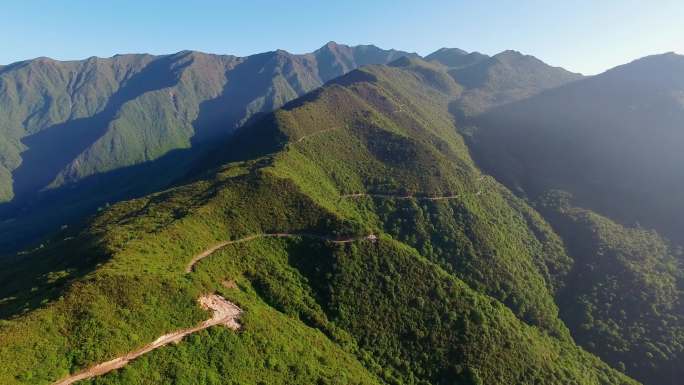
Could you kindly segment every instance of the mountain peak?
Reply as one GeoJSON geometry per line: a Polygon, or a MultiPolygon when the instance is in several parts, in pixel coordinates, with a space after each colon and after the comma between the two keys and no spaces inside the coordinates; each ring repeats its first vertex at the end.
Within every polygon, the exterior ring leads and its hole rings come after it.
{"type": "Polygon", "coordinates": [[[547,89],[554,88],[581,78],[581,75],[572,73],[561,68],[548,65],[534,56],[526,55],[514,50],[506,50],[492,57],[485,56],[473,65],[450,69],[449,73],[461,85],[470,90],[476,91],[465,94],[461,107],[465,115],[476,115],[490,108],[526,98],[547,89]]]}
{"type": "Polygon", "coordinates": [[[51,58],[49,57],[42,56],[31,60],[26,61],[31,64],[44,65],[53,65],[59,63],[59,61],[51,58]]]}
{"type": "Polygon", "coordinates": [[[526,55],[517,50],[510,49],[507,49],[494,56],[500,56],[498,55],[507,56],[528,56],[530,55],[526,55]]]}
{"type": "Polygon", "coordinates": [[[665,53],[646,56],[642,58],[635,60],[630,63],[623,65],[625,66],[629,66],[636,63],[671,63],[684,62],[684,55],[677,54],[676,52],[671,51],[665,53]]]}
{"type": "Polygon", "coordinates": [[[389,66],[396,67],[407,67],[416,65],[420,65],[422,66],[428,63],[422,60],[417,58],[412,58],[407,56],[403,56],[389,63],[389,66]]]}
{"type": "Polygon", "coordinates": [[[623,65],[613,68],[598,76],[605,79],[614,79],[610,81],[617,81],[624,82],[650,88],[655,87],[659,87],[663,89],[680,90],[684,87],[684,56],[673,52],[669,52],[644,57],[623,65]]]}
{"type": "Polygon", "coordinates": [[[468,52],[459,48],[454,48],[442,47],[428,56],[432,55],[441,54],[463,55],[467,55],[469,53],[468,52]]]}
{"type": "Polygon", "coordinates": [[[468,53],[467,51],[457,48],[442,48],[425,57],[425,60],[432,62],[437,62],[452,69],[464,68],[477,63],[488,58],[488,56],[477,52],[468,53]]]}
{"type": "Polygon", "coordinates": [[[340,44],[334,41],[330,41],[315,51],[313,52],[325,52],[323,51],[331,52],[337,52],[342,49],[349,49],[353,48],[349,46],[344,44],[340,44]]]}
{"type": "Polygon", "coordinates": [[[274,51],[274,54],[277,56],[291,56],[293,55],[289,52],[285,50],[281,49],[278,49],[274,51]]]}
{"type": "Polygon", "coordinates": [[[493,58],[497,59],[498,60],[514,60],[531,59],[540,60],[535,57],[531,55],[527,55],[520,52],[521,51],[513,50],[505,50],[493,56],[493,58]]]}

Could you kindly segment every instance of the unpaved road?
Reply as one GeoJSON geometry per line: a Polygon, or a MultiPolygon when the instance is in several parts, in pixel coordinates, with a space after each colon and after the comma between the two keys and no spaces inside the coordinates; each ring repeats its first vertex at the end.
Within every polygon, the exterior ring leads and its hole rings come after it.
{"type": "Polygon", "coordinates": [[[109,361],[99,364],[54,383],[53,385],[69,385],[81,380],[87,379],[103,375],[109,372],[123,367],[133,360],[151,351],[171,343],[176,343],[182,340],[185,336],[208,328],[217,325],[224,325],[229,328],[235,330],[239,329],[240,325],[237,320],[242,313],[242,310],[234,304],[220,296],[212,294],[200,297],[198,301],[203,308],[213,310],[213,316],[199,325],[192,328],[179,330],[168,334],[163,335],[153,342],[135,351],[109,361]]]}
{"type": "MultiPolygon", "coordinates": [[[[350,194],[346,194],[340,195],[340,198],[348,198],[371,197],[384,198],[391,199],[406,200],[411,199],[421,201],[432,201],[447,200],[456,199],[460,198],[460,195],[429,196],[417,196],[409,194],[404,195],[394,194],[385,194],[363,193],[352,193],[350,194]]],[[[480,182],[488,178],[488,175],[483,175],[478,178],[480,182]]],[[[479,196],[485,192],[481,189],[474,195],[479,196]]],[[[484,186],[480,186],[481,188],[484,186]]]]}
{"type": "MultiPolygon", "coordinates": [[[[340,198],[348,198],[371,197],[384,198],[391,199],[406,200],[411,199],[421,201],[432,201],[447,200],[456,199],[460,198],[460,195],[429,196],[417,196],[409,194],[404,195],[394,194],[385,194],[363,193],[352,193],[350,194],[346,194],[340,195],[340,198]]],[[[487,179],[488,175],[483,175],[478,178],[478,182],[487,179]]],[[[485,192],[481,189],[474,195],[479,196],[485,192]]]]}
{"type": "Polygon", "coordinates": [[[242,243],[261,238],[279,238],[302,237],[314,238],[327,241],[336,244],[342,244],[365,240],[369,240],[373,241],[377,240],[377,236],[373,234],[360,237],[353,237],[340,239],[328,236],[324,236],[310,233],[266,233],[262,234],[256,234],[239,239],[230,241],[224,241],[214,245],[193,257],[186,267],[185,272],[190,274],[196,264],[203,259],[211,255],[218,250],[226,246],[233,244],[242,243]]]}
{"type": "Polygon", "coordinates": [[[329,128],[317,131],[301,137],[292,143],[299,143],[310,137],[314,136],[342,128],[343,127],[331,127],[333,128],[329,128]]]}
{"type": "Polygon", "coordinates": [[[346,194],[339,196],[342,198],[346,198],[369,197],[390,198],[402,200],[412,199],[416,200],[433,201],[456,199],[458,199],[460,195],[434,196],[433,197],[427,196],[399,195],[385,194],[359,193],[352,194],[346,194]]]}
{"type": "MultiPolygon", "coordinates": [[[[286,237],[307,237],[325,240],[337,244],[341,244],[364,240],[376,240],[377,236],[372,234],[362,237],[340,239],[308,233],[265,233],[263,234],[257,234],[231,241],[224,241],[214,245],[193,257],[186,267],[185,272],[188,273],[192,272],[195,265],[201,260],[211,255],[218,250],[228,245],[246,242],[260,238],[273,237],[283,238],[286,237]]],[[[354,193],[350,194],[339,195],[341,199],[348,198],[370,197],[389,198],[404,200],[412,199],[426,201],[434,201],[458,199],[460,195],[430,196],[396,195],[388,194],[354,193]]],[[[321,132],[328,131],[333,129],[319,131],[321,132]]],[[[306,137],[301,137],[300,141],[306,137]]],[[[476,194],[481,194],[481,191],[476,194]]]]}

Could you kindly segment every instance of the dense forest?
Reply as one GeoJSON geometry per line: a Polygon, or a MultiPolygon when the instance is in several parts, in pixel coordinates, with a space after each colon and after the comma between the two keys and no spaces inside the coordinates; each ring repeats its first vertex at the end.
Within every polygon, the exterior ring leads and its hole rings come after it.
{"type": "Polygon", "coordinates": [[[684,372],[683,249],[664,225],[635,224],[585,198],[579,178],[529,180],[533,170],[553,167],[556,163],[534,164],[524,157],[523,140],[513,140],[515,132],[532,126],[497,125],[510,120],[498,120],[512,105],[531,103],[544,88],[553,95],[591,81],[512,51],[491,57],[444,49],[424,60],[409,54],[389,63],[356,68],[314,90],[252,120],[183,165],[186,172],[168,189],[106,206],[78,224],[65,226],[37,245],[0,261],[0,384],[52,384],[82,370],[132,352],[168,333],[199,325],[211,315],[196,301],[203,295],[214,292],[242,309],[239,331],[216,325],[148,353],[118,369],[81,381],[85,384],[440,384],[677,385],[684,372]]]}
{"type": "Polygon", "coordinates": [[[567,286],[557,299],[562,318],[577,342],[612,365],[646,383],[675,384],[684,374],[684,331],[682,233],[684,179],[681,148],[684,115],[681,94],[684,89],[684,57],[672,53],[647,57],[597,75],[544,92],[531,98],[494,109],[469,120],[467,140],[479,165],[536,208],[563,239],[567,252],[574,262],[570,273],[563,281],[567,286]]]}

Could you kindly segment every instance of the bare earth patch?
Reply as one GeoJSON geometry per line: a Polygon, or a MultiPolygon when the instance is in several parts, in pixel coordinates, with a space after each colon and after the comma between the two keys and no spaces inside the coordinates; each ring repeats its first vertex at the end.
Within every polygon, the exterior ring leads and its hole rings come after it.
{"type": "Polygon", "coordinates": [[[203,330],[216,325],[223,325],[233,330],[238,330],[240,326],[238,319],[242,312],[239,307],[220,296],[212,294],[200,297],[198,301],[203,308],[212,310],[213,314],[211,318],[192,328],[179,330],[168,334],[163,335],[153,342],[135,351],[109,361],[99,364],[54,383],[54,385],[67,385],[72,384],[78,381],[103,375],[109,372],[123,367],[133,360],[151,351],[171,343],[178,343],[187,335],[203,330]]]}

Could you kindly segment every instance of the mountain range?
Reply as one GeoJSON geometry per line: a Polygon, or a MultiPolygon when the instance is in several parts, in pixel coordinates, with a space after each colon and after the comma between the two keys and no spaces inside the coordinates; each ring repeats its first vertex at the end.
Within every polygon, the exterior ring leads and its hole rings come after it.
{"type": "Polygon", "coordinates": [[[684,239],[684,203],[680,198],[684,192],[684,170],[679,166],[684,160],[679,145],[684,139],[683,123],[684,58],[674,53],[647,57],[613,69],[602,74],[547,91],[528,99],[499,108],[479,117],[476,124],[487,128],[474,138],[482,144],[481,161],[514,189],[523,192],[533,200],[550,189],[566,190],[583,206],[599,212],[628,225],[640,224],[645,227],[654,229],[681,243],[684,239]]]}
{"type": "Polygon", "coordinates": [[[445,48],[425,57],[367,46],[351,47],[330,43],[312,54],[292,55],[281,51],[242,58],[186,52],[168,56],[124,56],[66,64],[43,59],[0,67],[0,101],[6,134],[5,161],[8,179],[3,234],[6,250],[39,238],[41,243],[0,260],[0,363],[1,384],[136,384],[159,383],[190,384],[616,384],[677,385],[684,374],[684,273],[681,231],[682,192],[681,151],[684,110],[684,59],[676,53],[647,57],[592,77],[577,75],[512,50],[491,56],[445,48]],[[41,228],[23,238],[22,226],[41,228]],[[60,228],[52,218],[72,220],[60,228]]]}
{"type": "MultiPolygon", "coordinates": [[[[63,62],[42,58],[3,67],[0,73],[0,252],[16,250],[43,235],[111,202],[142,195],[164,188],[187,173],[194,159],[256,116],[273,110],[330,80],[362,65],[388,63],[400,57],[418,57],[414,54],[368,46],[349,47],[331,42],[311,54],[297,55],[276,51],[242,58],[187,52],[163,56],[139,55],[121,55],[108,59],[91,58],[83,61],[63,62]]],[[[452,67],[453,56],[459,53],[441,50],[431,58],[450,67],[466,87],[463,105],[480,110],[577,78],[564,70],[551,68],[535,59],[511,51],[490,58],[484,55],[460,53],[464,57],[475,56],[471,73],[461,73],[467,66],[452,67]],[[502,76],[512,80],[506,83],[497,83],[502,76]]]]}

